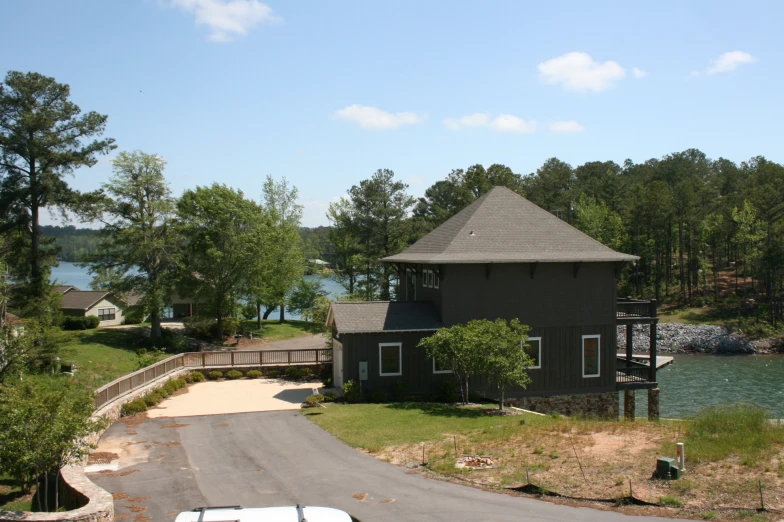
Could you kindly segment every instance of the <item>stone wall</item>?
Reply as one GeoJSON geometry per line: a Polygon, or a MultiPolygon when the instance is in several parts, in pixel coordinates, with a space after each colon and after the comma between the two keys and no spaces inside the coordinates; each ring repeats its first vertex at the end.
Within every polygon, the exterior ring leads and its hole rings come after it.
{"type": "Polygon", "coordinates": [[[526,397],[516,398],[509,401],[513,406],[545,414],[555,413],[568,416],[586,416],[604,419],[618,419],[619,411],[619,401],[617,392],[608,392],[604,393],[573,394],[565,395],[557,395],[545,397],[526,397]]]}
{"type": "MultiPolygon", "coordinates": [[[[86,461],[79,464],[65,467],[61,471],[61,496],[63,505],[71,511],[52,513],[35,513],[0,510],[0,522],[22,521],[33,522],[112,522],[114,518],[114,506],[112,496],[87,478],[84,472],[86,461]]],[[[122,405],[146,394],[162,386],[168,381],[190,372],[190,369],[178,369],[155,380],[132,392],[117,398],[103,406],[93,414],[93,418],[105,417],[110,424],[119,419],[122,405]]],[[[88,442],[96,444],[104,432],[100,432],[89,437],[88,442]]]]}

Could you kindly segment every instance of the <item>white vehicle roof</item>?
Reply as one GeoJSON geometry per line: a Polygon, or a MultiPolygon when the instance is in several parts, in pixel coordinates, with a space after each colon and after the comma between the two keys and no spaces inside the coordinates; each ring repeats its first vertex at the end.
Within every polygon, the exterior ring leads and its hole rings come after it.
{"type": "Polygon", "coordinates": [[[304,506],[299,505],[295,506],[258,508],[227,507],[205,508],[198,508],[192,511],[183,512],[178,515],[175,522],[352,522],[352,517],[343,511],[331,508],[304,506]]]}

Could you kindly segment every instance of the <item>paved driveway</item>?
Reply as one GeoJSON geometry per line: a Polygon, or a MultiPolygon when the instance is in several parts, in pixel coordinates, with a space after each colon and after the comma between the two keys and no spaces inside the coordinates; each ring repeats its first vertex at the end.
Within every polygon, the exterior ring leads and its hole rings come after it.
{"type": "Polygon", "coordinates": [[[577,521],[665,520],[640,517],[626,517],[617,513],[559,506],[535,500],[499,494],[425,478],[351,449],[309,421],[298,412],[285,411],[146,420],[140,424],[117,422],[102,437],[99,450],[121,454],[115,470],[89,474],[90,478],[114,495],[118,520],[153,521],[174,520],[177,512],[200,506],[238,505],[249,506],[293,505],[297,503],[335,507],[346,511],[364,522],[383,521],[577,521]]]}

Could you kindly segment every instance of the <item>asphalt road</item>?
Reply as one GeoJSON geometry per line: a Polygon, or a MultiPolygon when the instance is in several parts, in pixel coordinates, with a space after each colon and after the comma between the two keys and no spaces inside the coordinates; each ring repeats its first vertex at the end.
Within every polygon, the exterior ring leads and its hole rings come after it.
{"type": "MultiPolygon", "coordinates": [[[[368,456],[347,446],[303,417],[300,412],[285,411],[148,420],[138,426],[114,423],[102,439],[101,448],[124,447],[118,471],[89,474],[92,480],[115,495],[116,513],[129,515],[128,520],[173,520],[178,512],[200,506],[242,505],[248,507],[303,504],[335,507],[348,512],[363,522],[384,521],[632,521],[631,517],[612,512],[562,506],[536,500],[494,493],[426,478],[368,456]]],[[[634,517],[635,522],[666,519],[634,517]]]]}

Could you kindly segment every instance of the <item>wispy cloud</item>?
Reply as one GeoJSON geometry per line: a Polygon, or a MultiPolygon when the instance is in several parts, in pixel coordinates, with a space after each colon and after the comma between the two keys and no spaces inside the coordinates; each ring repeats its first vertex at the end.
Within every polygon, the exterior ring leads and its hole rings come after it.
{"type": "Polygon", "coordinates": [[[552,122],[548,124],[550,132],[559,134],[566,133],[581,133],[585,130],[584,126],[573,120],[563,121],[552,122]]]}
{"type": "Polygon", "coordinates": [[[228,42],[239,36],[246,35],[249,31],[262,22],[273,23],[279,23],[283,21],[279,16],[275,15],[270,7],[258,0],[171,0],[171,4],[195,15],[196,25],[207,25],[211,31],[208,39],[218,42],[228,42]]]}
{"type": "Polygon", "coordinates": [[[635,66],[632,70],[633,74],[636,79],[640,79],[648,76],[649,74],[648,72],[641,69],[635,66]]]}
{"type": "Polygon", "coordinates": [[[587,91],[600,92],[614,86],[617,81],[625,77],[626,73],[625,69],[614,61],[596,62],[589,54],[582,52],[570,52],[563,55],[538,64],[541,82],[552,84],[561,84],[565,89],[575,91],[587,91]]]}
{"type": "Polygon", "coordinates": [[[500,133],[532,133],[536,131],[537,125],[536,121],[528,120],[509,114],[503,114],[499,115],[492,120],[488,114],[480,113],[476,113],[458,118],[447,118],[443,120],[444,125],[450,130],[457,131],[467,128],[476,127],[488,127],[500,133]]]}
{"type": "Polygon", "coordinates": [[[427,114],[419,114],[412,112],[403,112],[391,113],[375,107],[353,104],[335,112],[334,116],[342,120],[350,122],[357,123],[361,128],[381,130],[388,129],[394,129],[404,125],[410,125],[423,122],[427,118],[427,114]]]}
{"type": "Polygon", "coordinates": [[[750,54],[745,52],[736,50],[737,51],[726,52],[710,62],[710,65],[705,72],[709,75],[732,71],[744,64],[753,63],[758,61],[758,59],[750,54]]]}

